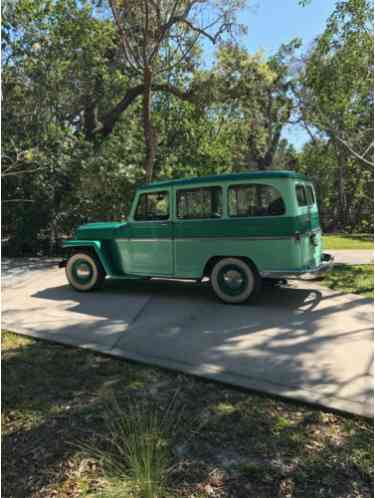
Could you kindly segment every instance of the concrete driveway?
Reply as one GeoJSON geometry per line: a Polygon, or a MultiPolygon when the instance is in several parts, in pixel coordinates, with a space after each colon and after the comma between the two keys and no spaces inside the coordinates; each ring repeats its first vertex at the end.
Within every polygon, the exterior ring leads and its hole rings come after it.
{"type": "Polygon", "coordinates": [[[173,369],[243,387],[318,404],[356,414],[371,416],[373,411],[372,369],[372,304],[370,299],[323,289],[316,282],[300,282],[289,287],[266,289],[256,302],[240,306],[222,305],[212,294],[208,285],[166,281],[108,281],[103,291],[92,293],[77,293],[67,285],[64,271],[48,265],[40,265],[11,273],[3,279],[3,328],[22,334],[86,348],[116,356],[173,369]]]}
{"type": "Polygon", "coordinates": [[[346,264],[350,265],[363,264],[369,264],[373,263],[374,259],[374,250],[327,250],[328,253],[335,257],[335,264],[346,264]]]}

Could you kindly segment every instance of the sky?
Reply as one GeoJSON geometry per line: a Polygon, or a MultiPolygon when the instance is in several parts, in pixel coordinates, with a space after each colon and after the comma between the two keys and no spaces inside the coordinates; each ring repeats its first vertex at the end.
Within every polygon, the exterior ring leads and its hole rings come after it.
{"type": "Polygon", "coordinates": [[[249,0],[249,6],[239,17],[239,22],[247,26],[248,32],[243,41],[244,45],[252,52],[262,48],[268,56],[275,52],[282,43],[285,43],[296,37],[302,38],[306,49],[316,36],[320,34],[324,29],[328,17],[333,12],[336,0],[311,0],[310,4],[304,7],[300,6],[296,0],[249,0]]]}
{"type": "MultiPolygon", "coordinates": [[[[251,53],[262,49],[266,55],[270,55],[277,51],[281,44],[287,42],[296,37],[301,38],[303,42],[303,51],[308,49],[316,36],[323,32],[327,20],[334,9],[337,0],[311,0],[310,4],[304,7],[300,6],[297,0],[249,0],[249,6],[239,17],[239,22],[247,27],[248,33],[243,38],[242,43],[251,53]]],[[[299,127],[294,126],[286,129],[283,136],[299,150],[308,139],[308,135],[299,127]]]]}

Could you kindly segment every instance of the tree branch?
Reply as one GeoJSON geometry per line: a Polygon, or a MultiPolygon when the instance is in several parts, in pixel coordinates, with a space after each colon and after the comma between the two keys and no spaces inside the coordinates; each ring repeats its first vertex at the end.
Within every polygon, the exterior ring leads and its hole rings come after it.
{"type": "Polygon", "coordinates": [[[182,100],[193,102],[193,92],[191,89],[187,91],[183,91],[174,86],[170,84],[164,83],[166,84],[153,84],[152,86],[153,90],[172,94],[178,98],[182,100]]]}
{"type": "Polygon", "coordinates": [[[363,157],[365,157],[371,149],[372,148],[374,147],[374,142],[372,142],[366,149],[362,154],[363,157]]]}
{"type": "Polygon", "coordinates": [[[190,27],[191,30],[194,31],[207,38],[215,45],[217,41],[221,34],[225,31],[226,27],[224,23],[220,28],[215,34],[216,35],[212,35],[209,33],[203,28],[198,27],[193,25],[189,20],[185,19],[181,19],[180,22],[185,24],[190,27]]]}
{"type": "Polygon", "coordinates": [[[120,102],[108,113],[101,119],[102,124],[97,130],[93,130],[93,134],[98,134],[98,133],[104,137],[110,135],[116,123],[121,116],[124,111],[130,106],[137,97],[143,93],[145,85],[141,84],[128,90],[126,94],[120,102]]]}
{"type": "Polygon", "coordinates": [[[351,146],[350,144],[349,144],[336,133],[335,130],[332,130],[332,131],[335,135],[336,139],[346,147],[348,151],[358,159],[364,163],[368,165],[373,166],[373,162],[368,160],[360,154],[355,151],[351,146]]]}
{"type": "Polygon", "coordinates": [[[38,172],[38,171],[48,169],[48,167],[41,167],[31,170],[22,170],[7,172],[2,173],[1,176],[4,177],[13,176],[17,176],[23,174],[38,172]]]}
{"type": "Polygon", "coordinates": [[[10,199],[2,200],[3,203],[18,202],[28,202],[32,203],[36,201],[34,200],[27,199],[23,199],[19,198],[21,199],[10,199]]]}
{"type": "MultiPolygon", "coordinates": [[[[103,137],[106,137],[111,134],[115,125],[120,118],[122,114],[134,101],[137,97],[143,94],[144,90],[144,85],[140,84],[128,90],[126,94],[120,102],[109,112],[101,119],[101,125],[92,131],[91,136],[95,136],[99,135],[103,137]]],[[[191,91],[193,90],[184,91],[177,88],[170,84],[164,83],[166,84],[152,84],[152,90],[172,94],[181,100],[193,102],[195,92],[191,91]]]]}

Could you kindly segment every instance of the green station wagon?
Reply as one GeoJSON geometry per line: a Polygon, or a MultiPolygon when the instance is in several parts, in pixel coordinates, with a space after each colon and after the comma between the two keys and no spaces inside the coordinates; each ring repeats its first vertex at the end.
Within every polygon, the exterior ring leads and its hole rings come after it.
{"type": "Polygon", "coordinates": [[[214,293],[225,303],[241,303],[260,290],[263,279],[279,279],[296,278],[305,274],[324,272],[332,265],[333,257],[323,254],[317,202],[313,186],[309,178],[291,171],[269,171],[220,175],[156,182],[140,187],[136,192],[128,220],[124,222],[89,223],[78,227],[74,239],[65,241],[64,246],[69,252],[68,258],[59,265],[65,267],[68,281],[78,291],[89,291],[101,286],[107,278],[125,279],[150,277],[200,280],[209,277],[214,293]]]}

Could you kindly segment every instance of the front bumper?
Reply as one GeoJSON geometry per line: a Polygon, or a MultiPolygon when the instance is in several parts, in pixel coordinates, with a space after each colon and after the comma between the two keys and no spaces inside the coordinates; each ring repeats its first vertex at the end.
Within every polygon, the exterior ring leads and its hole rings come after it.
{"type": "Polygon", "coordinates": [[[311,275],[312,276],[318,277],[322,275],[331,269],[334,263],[334,258],[331,254],[323,253],[321,259],[321,264],[315,268],[309,269],[298,270],[276,271],[268,271],[260,273],[261,277],[266,278],[276,278],[274,279],[282,278],[297,279],[302,277],[311,275]]]}

